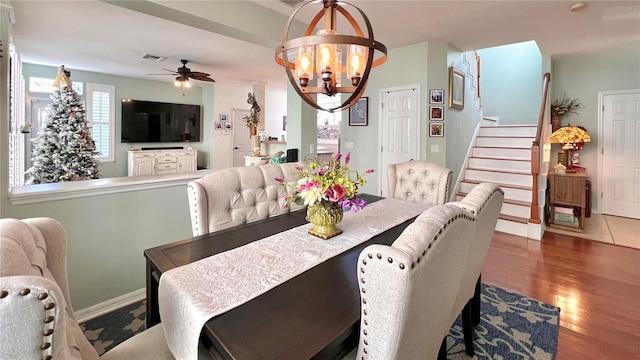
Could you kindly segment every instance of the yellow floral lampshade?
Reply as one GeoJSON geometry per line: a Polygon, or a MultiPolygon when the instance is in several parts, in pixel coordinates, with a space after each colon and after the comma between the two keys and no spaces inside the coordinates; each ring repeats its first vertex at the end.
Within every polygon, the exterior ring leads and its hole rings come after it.
{"type": "Polygon", "coordinates": [[[573,151],[582,149],[585,142],[590,142],[591,140],[590,136],[587,131],[580,127],[576,126],[568,126],[560,128],[551,134],[550,139],[550,143],[563,144],[562,150],[565,150],[565,160],[567,168],[572,168],[571,159],[572,158],[571,154],[573,151]]]}

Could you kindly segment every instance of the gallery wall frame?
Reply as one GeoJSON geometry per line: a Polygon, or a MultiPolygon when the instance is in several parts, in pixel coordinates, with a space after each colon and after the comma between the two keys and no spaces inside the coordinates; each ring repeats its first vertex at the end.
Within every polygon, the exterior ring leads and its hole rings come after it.
{"type": "Polygon", "coordinates": [[[432,121],[443,121],[444,119],[444,106],[430,106],[429,109],[429,120],[432,121]]]}
{"type": "Polygon", "coordinates": [[[442,122],[433,122],[429,123],[429,136],[432,137],[443,137],[444,135],[444,123],[442,122]]]}
{"type": "Polygon", "coordinates": [[[432,104],[443,104],[444,106],[444,93],[445,93],[444,89],[431,89],[430,92],[429,103],[432,104]]]}
{"type": "Polygon", "coordinates": [[[356,103],[356,104],[349,108],[349,126],[368,126],[368,97],[361,97],[356,103]]]}
{"type": "Polygon", "coordinates": [[[451,66],[449,70],[449,107],[452,108],[461,110],[464,109],[465,81],[465,76],[463,72],[455,67],[451,66]]]}

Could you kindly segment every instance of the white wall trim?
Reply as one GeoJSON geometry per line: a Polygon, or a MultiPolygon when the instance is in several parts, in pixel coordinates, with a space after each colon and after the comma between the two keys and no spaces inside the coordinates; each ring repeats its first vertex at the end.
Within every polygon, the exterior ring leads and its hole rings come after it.
{"type": "Polygon", "coordinates": [[[184,185],[193,180],[215,171],[208,169],[189,173],[142,176],[109,178],[79,181],[31,185],[11,188],[8,195],[12,205],[21,205],[77,198],[126,192],[141,190],[145,190],[184,185]]]}
{"type": "Polygon", "coordinates": [[[146,288],[142,288],[106,301],[75,312],[75,316],[78,323],[82,323],[93,319],[97,317],[131,304],[138,301],[145,299],[146,295],[146,288]]]}
{"type": "Polygon", "coordinates": [[[480,121],[476,127],[474,134],[470,142],[465,156],[465,160],[464,160],[455,183],[454,182],[450,197],[447,201],[455,201],[456,195],[459,191],[461,182],[465,174],[465,170],[468,166],[469,159],[472,153],[474,147],[476,143],[476,140],[482,125],[480,121]]]}

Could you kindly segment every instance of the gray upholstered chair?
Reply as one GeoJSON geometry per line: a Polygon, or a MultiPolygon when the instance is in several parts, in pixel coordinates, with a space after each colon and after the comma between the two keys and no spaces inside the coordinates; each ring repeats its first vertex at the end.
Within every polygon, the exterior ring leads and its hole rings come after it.
{"type": "Polygon", "coordinates": [[[419,202],[434,205],[444,204],[449,200],[451,188],[452,176],[451,170],[426,161],[412,160],[403,163],[393,164],[388,166],[388,196],[394,198],[411,202],[419,202]]]}
{"type": "MultiPolygon", "coordinates": [[[[77,359],[88,360],[100,357],[84,335],[75,318],[71,301],[67,277],[67,237],[63,226],[55,220],[48,218],[34,218],[22,220],[0,218],[0,359],[77,359]]],[[[162,325],[157,325],[136,335],[107,352],[101,359],[115,360],[122,359],[172,359],[165,341],[162,325]]]]}
{"type": "Polygon", "coordinates": [[[442,341],[452,324],[450,318],[463,274],[471,239],[468,235],[474,231],[474,222],[469,213],[453,205],[439,205],[429,209],[419,216],[399,237],[391,246],[381,245],[370,245],[361,252],[358,262],[358,275],[361,294],[361,324],[357,359],[434,359],[438,356],[442,341]]]}
{"type": "Polygon", "coordinates": [[[456,299],[452,321],[462,312],[463,330],[467,354],[473,357],[472,328],[480,322],[480,297],[481,271],[489,249],[504,198],[504,193],[498,185],[491,183],[482,183],[475,186],[461,201],[449,203],[466,211],[475,219],[476,226],[475,231],[466,263],[465,273],[462,279],[460,291],[456,299]]]}
{"type": "MultiPolygon", "coordinates": [[[[190,182],[187,187],[191,218],[193,236],[197,236],[282,214],[302,207],[294,204],[284,207],[287,193],[281,183],[277,182],[274,178],[279,178],[290,184],[295,183],[299,178],[296,167],[300,163],[284,163],[280,164],[269,164],[258,166],[238,167],[219,170],[190,182]]],[[[293,192],[292,186],[289,192],[293,192]]]]}

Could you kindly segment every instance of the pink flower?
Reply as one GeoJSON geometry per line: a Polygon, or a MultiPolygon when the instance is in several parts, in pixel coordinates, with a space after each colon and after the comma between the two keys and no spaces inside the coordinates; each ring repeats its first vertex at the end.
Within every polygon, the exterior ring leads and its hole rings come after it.
{"type": "Polygon", "coordinates": [[[348,164],[350,161],[350,157],[351,153],[349,152],[345,157],[345,164],[348,164]]]}
{"type": "Polygon", "coordinates": [[[326,193],[324,194],[328,196],[328,197],[331,202],[337,202],[341,200],[345,197],[346,193],[346,190],[343,186],[339,184],[335,184],[328,189],[326,193]]]}
{"type": "Polygon", "coordinates": [[[341,154],[339,151],[335,156],[335,161],[338,162],[339,162],[339,159],[340,161],[342,155],[341,154]]]}
{"type": "Polygon", "coordinates": [[[365,172],[368,174],[370,174],[374,172],[374,169],[370,169],[365,172]]]}
{"type": "Polygon", "coordinates": [[[282,183],[283,181],[283,179],[278,177],[276,177],[273,179],[277,182],[282,183]]]}

